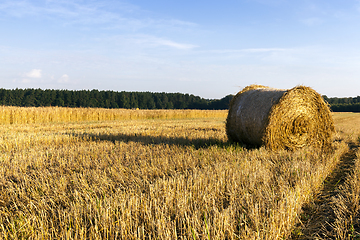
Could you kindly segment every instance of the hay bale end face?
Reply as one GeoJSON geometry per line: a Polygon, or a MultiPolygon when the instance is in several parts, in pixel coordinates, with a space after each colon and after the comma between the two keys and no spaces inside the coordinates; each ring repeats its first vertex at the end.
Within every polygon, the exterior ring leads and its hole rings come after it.
{"type": "Polygon", "coordinates": [[[279,89],[272,88],[260,85],[252,85],[245,88],[233,97],[230,104],[228,115],[226,122],[226,130],[229,140],[256,146],[264,145],[268,148],[273,149],[295,149],[310,145],[321,148],[329,148],[331,145],[331,137],[334,130],[334,124],[331,116],[329,107],[318,93],[309,87],[302,86],[298,86],[289,90],[279,89]]]}

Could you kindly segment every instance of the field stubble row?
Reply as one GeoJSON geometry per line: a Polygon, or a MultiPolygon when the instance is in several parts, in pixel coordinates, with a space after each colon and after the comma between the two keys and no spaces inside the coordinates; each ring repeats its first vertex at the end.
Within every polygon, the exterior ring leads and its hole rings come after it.
{"type": "Polygon", "coordinates": [[[191,119],[183,117],[179,119],[144,119],[120,121],[69,122],[38,124],[17,124],[0,126],[0,207],[1,239],[20,239],[24,238],[39,239],[61,238],[72,239],[224,239],[275,239],[289,237],[303,205],[310,200],[314,193],[320,190],[323,181],[334,169],[342,154],[347,151],[346,134],[338,132],[334,151],[326,154],[311,148],[305,148],[294,152],[282,151],[272,152],[263,148],[249,149],[227,142],[224,126],[225,116],[215,116],[208,112],[202,118],[201,111],[191,119]]]}
{"type": "Polygon", "coordinates": [[[49,123],[95,121],[133,120],[138,119],[169,119],[174,118],[179,119],[183,118],[210,117],[226,117],[227,111],[223,110],[149,110],[127,109],[115,109],[93,108],[80,108],[58,107],[18,107],[0,106],[0,124],[14,124],[49,123]]]}

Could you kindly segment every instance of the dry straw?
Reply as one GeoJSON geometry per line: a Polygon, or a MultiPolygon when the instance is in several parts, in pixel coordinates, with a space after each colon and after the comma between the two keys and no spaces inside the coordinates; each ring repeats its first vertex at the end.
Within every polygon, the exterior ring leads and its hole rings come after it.
{"type": "Polygon", "coordinates": [[[257,146],[264,145],[268,148],[273,149],[294,149],[303,147],[307,145],[323,148],[329,148],[331,145],[331,136],[334,131],[334,124],[327,104],[317,92],[309,87],[302,86],[298,86],[288,90],[272,88],[260,85],[250,85],[235,95],[230,104],[226,125],[226,130],[229,140],[257,146]]]}

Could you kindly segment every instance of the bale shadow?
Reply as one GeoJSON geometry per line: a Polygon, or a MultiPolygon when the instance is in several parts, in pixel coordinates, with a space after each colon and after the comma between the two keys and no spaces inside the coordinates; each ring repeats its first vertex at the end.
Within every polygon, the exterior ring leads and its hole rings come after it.
{"type": "Polygon", "coordinates": [[[144,145],[163,145],[190,146],[196,149],[204,148],[208,148],[212,146],[216,146],[221,148],[236,147],[248,148],[250,147],[242,144],[230,141],[224,141],[219,139],[213,138],[197,138],[193,139],[184,137],[178,137],[156,136],[151,136],[139,134],[124,134],[120,133],[116,134],[99,134],[83,133],[79,134],[73,133],[66,133],[79,138],[87,139],[91,141],[108,141],[113,143],[120,142],[135,142],[140,143],[144,145]]]}

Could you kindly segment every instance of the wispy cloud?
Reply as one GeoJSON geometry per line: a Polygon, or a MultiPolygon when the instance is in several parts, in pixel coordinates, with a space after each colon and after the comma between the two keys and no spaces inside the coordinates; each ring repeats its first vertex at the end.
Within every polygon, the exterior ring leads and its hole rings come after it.
{"type": "Polygon", "coordinates": [[[31,71],[24,74],[23,75],[24,77],[33,78],[41,78],[42,76],[42,70],[40,69],[32,69],[31,71]]]}
{"type": "MultiPolygon", "coordinates": [[[[152,35],[140,34],[124,34],[126,35],[121,35],[105,38],[98,38],[97,41],[103,46],[111,45],[117,47],[123,51],[129,51],[133,53],[133,54],[141,49],[151,49],[165,47],[173,49],[182,50],[189,50],[198,47],[197,45],[175,41],[167,38],[157,37],[152,35]]],[[[116,51],[116,49],[113,50],[116,51]]]]}
{"type": "Polygon", "coordinates": [[[290,50],[291,49],[279,48],[251,48],[247,49],[243,49],[240,51],[253,53],[268,52],[281,52],[290,50]]]}
{"type": "Polygon", "coordinates": [[[67,83],[71,80],[69,80],[69,76],[67,74],[63,74],[58,80],[58,83],[67,83]]]}
{"type": "Polygon", "coordinates": [[[145,44],[156,46],[165,46],[178,49],[184,50],[191,49],[197,47],[196,45],[181,43],[166,39],[156,37],[152,36],[143,36],[139,39],[139,42],[141,42],[145,44]]]}
{"type": "Polygon", "coordinates": [[[244,49],[230,49],[214,50],[206,51],[209,53],[217,53],[221,54],[234,53],[263,53],[276,52],[280,52],[289,51],[293,49],[281,48],[246,48],[244,49]]]}
{"type": "Polygon", "coordinates": [[[72,24],[93,25],[107,25],[103,28],[114,28],[125,29],[133,31],[145,28],[193,27],[197,25],[194,23],[177,19],[164,19],[147,17],[147,12],[134,5],[124,3],[117,1],[88,1],[86,2],[75,0],[70,1],[66,0],[44,0],[36,2],[28,0],[5,0],[0,5],[0,13],[20,18],[31,17],[35,17],[51,19],[58,21],[62,21],[64,25],[72,24]]]}

